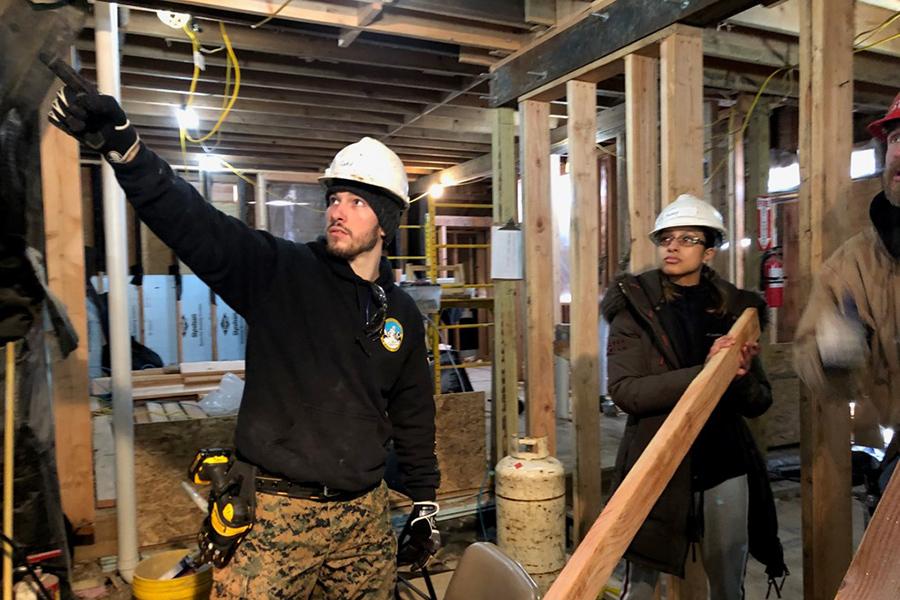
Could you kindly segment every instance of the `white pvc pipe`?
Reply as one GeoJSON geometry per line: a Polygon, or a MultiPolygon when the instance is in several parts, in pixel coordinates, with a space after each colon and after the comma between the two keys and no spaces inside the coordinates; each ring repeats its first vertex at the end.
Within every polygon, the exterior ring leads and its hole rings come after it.
{"type": "MultiPolygon", "coordinates": [[[[113,408],[113,430],[115,446],[116,504],[117,515],[118,569],[123,579],[130,584],[139,559],[138,550],[134,464],[134,426],[131,369],[131,351],[127,294],[127,238],[125,200],[112,168],[104,162],[102,169],[104,220],[107,268],[109,281],[109,338],[113,408]]],[[[95,24],[95,48],[98,87],[101,92],[120,99],[118,9],[115,3],[96,2],[94,6],[95,24]]]]}
{"type": "Polygon", "coordinates": [[[259,230],[268,230],[267,207],[267,177],[261,172],[257,174],[257,182],[255,190],[255,228],[259,230]]]}

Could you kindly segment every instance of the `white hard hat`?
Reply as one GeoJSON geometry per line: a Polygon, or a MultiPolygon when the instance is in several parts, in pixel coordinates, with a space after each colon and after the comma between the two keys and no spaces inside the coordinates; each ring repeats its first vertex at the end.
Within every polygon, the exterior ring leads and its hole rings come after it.
{"type": "Polygon", "coordinates": [[[319,180],[326,188],[335,179],[354,181],[376,187],[386,191],[405,208],[409,206],[408,181],[404,165],[398,156],[384,144],[370,137],[363,137],[362,139],[345,147],[338,152],[329,166],[319,180]]]}
{"type": "Polygon", "coordinates": [[[724,224],[722,215],[710,204],[690,194],[682,194],[673,202],[664,208],[657,217],[654,228],[649,234],[651,240],[662,230],[675,227],[701,227],[713,229],[724,239],[728,234],[724,224]]]}

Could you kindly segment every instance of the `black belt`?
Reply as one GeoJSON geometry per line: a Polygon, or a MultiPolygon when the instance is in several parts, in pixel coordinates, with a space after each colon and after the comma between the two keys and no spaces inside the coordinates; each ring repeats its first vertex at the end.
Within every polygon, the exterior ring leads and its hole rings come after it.
{"type": "Polygon", "coordinates": [[[365,495],[378,486],[373,486],[367,489],[355,492],[332,489],[325,485],[314,483],[298,483],[276,477],[261,475],[256,476],[256,490],[261,493],[284,496],[299,499],[306,499],[323,502],[351,501],[365,495]]]}

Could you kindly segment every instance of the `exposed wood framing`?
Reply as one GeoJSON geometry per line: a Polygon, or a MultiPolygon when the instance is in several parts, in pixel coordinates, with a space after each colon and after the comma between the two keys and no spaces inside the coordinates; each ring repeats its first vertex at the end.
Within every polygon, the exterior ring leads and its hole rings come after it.
{"type": "Polygon", "coordinates": [[[567,85],[570,140],[569,164],[572,188],[570,272],[572,297],[570,319],[571,392],[575,430],[576,465],[574,477],[574,539],[576,543],[585,535],[601,510],[600,417],[597,407],[600,377],[598,351],[599,285],[599,216],[600,196],[596,147],[596,84],[571,80],[567,85]]]}
{"type": "Polygon", "coordinates": [[[742,241],[745,236],[746,202],[744,131],[740,125],[745,115],[747,97],[742,97],[739,103],[739,110],[734,113],[730,123],[728,139],[729,146],[728,169],[728,206],[727,225],[731,242],[728,249],[730,281],[740,288],[745,288],[745,273],[744,256],[749,253],[742,247],[742,241]]]}
{"type": "Polygon", "coordinates": [[[716,354],[690,384],[660,428],[624,479],[594,524],[544,598],[548,600],[592,600],[598,597],[616,565],[691,446],[724,392],[730,384],[739,366],[741,344],[759,339],[759,323],[755,309],[747,309],[728,333],[736,339],[735,345],[716,354]]]}
{"type": "MultiPolygon", "coordinates": [[[[812,278],[833,248],[835,232],[839,232],[839,213],[850,192],[849,164],[851,151],[852,69],[852,43],[854,28],[854,0],[801,0],[800,11],[800,155],[801,180],[800,197],[800,289],[808,292],[812,278]]],[[[821,600],[833,597],[850,562],[852,549],[852,530],[850,484],[851,465],[849,448],[850,432],[849,410],[845,399],[814,396],[804,389],[801,399],[802,518],[804,561],[804,599],[821,600]]]]}
{"type": "Polygon", "coordinates": [[[702,38],[699,31],[684,29],[660,41],[660,75],[661,187],[662,205],[670,204],[679,194],[688,193],[703,197],[703,61],[702,38]]]}
{"type": "Polygon", "coordinates": [[[745,234],[751,239],[751,249],[745,255],[745,287],[757,290],[760,265],[760,253],[757,240],[759,234],[756,199],[760,195],[766,194],[770,159],[770,122],[771,110],[767,102],[761,100],[751,116],[747,131],[746,142],[747,153],[746,157],[747,173],[745,234]]]}
{"type": "MultiPolygon", "coordinates": [[[[512,437],[518,435],[518,376],[519,364],[518,341],[520,333],[519,324],[519,298],[521,283],[517,281],[494,279],[494,286],[494,332],[492,378],[493,418],[495,446],[494,464],[510,452],[512,437]]],[[[493,222],[501,227],[511,220],[515,223],[519,223],[515,145],[515,115],[512,108],[494,109],[494,125],[492,163],[493,222]]]]}
{"type": "MultiPolygon", "coordinates": [[[[705,57],[736,61],[775,68],[799,64],[799,52],[798,41],[783,37],[769,37],[743,31],[703,29],[703,47],[705,57]]],[[[867,52],[861,52],[854,55],[854,80],[884,86],[892,90],[900,87],[900,74],[890,59],[867,52]]]]}
{"type": "MultiPolygon", "coordinates": [[[[436,21],[403,12],[385,12],[380,19],[364,27],[365,31],[405,37],[411,37],[441,42],[493,49],[502,49],[514,51],[520,47],[526,39],[523,34],[507,32],[474,24],[462,24],[449,21],[436,21]]],[[[360,28],[357,11],[354,7],[313,0],[294,0],[277,15],[279,19],[290,20],[349,28],[360,28]]],[[[184,4],[264,16],[271,14],[276,5],[266,0],[186,0],[184,4]]]]}
{"type": "Polygon", "coordinates": [[[556,7],[555,0],[524,0],[524,18],[526,22],[539,25],[552,26],[556,25],[556,7]]]}
{"type": "MultiPolygon", "coordinates": [[[[466,216],[446,215],[435,215],[435,225],[439,227],[471,228],[486,229],[490,228],[494,220],[492,217],[466,216]]],[[[495,190],[497,185],[495,182],[493,186],[495,190]]],[[[501,223],[501,219],[497,219],[498,224],[501,223]]]]}
{"type": "Polygon", "coordinates": [[[896,550],[900,544],[900,470],[895,469],[894,473],[865,532],[855,555],[834,600],[894,600],[900,588],[900,554],[896,550]]]}
{"type": "Polygon", "coordinates": [[[551,456],[556,451],[553,337],[554,337],[553,305],[559,300],[553,298],[552,241],[552,216],[549,159],[549,106],[547,102],[525,101],[520,104],[522,187],[525,251],[525,288],[527,308],[526,327],[526,389],[528,424],[528,435],[535,437],[546,436],[551,456]]]}
{"type": "Polygon", "coordinates": [[[633,54],[625,57],[626,92],[626,133],[627,159],[626,163],[630,235],[630,257],[629,270],[633,273],[638,273],[652,267],[656,261],[654,248],[648,236],[660,207],[659,190],[659,147],[658,136],[659,106],[658,59],[633,54]]]}
{"type": "Polygon", "coordinates": [[[594,61],[609,56],[642,40],[653,40],[654,35],[663,29],[685,19],[702,13],[714,5],[722,12],[733,14],[754,4],[756,0],[699,0],[692,2],[659,2],[655,0],[608,0],[594,3],[590,10],[580,14],[569,26],[562,28],[555,34],[545,36],[494,66],[491,84],[491,106],[498,106],[523,99],[532,91],[543,87],[561,85],[572,76],[585,80],[578,72],[594,61]]]}
{"type": "Polygon", "coordinates": [[[363,28],[368,26],[376,20],[382,12],[383,2],[372,2],[360,5],[357,10],[357,29],[349,29],[342,32],[338,39],[338,46],[342,48],[349,47],[361,33],[363,28]]]}
{"type": "Polygon", "coordinates": [[[413,196],[427,192],[432,185],[439,184],[446,186],[454,186],[490,176],[493,171],[492,154],[485,154],[469,161],[416,180],[411,186],[410,192],[413,196]]]}
{"type": "MultiPolygon", "coordinates": [[[[804,18],[802,5],[805,0],[789,0],[770,7],[757,6],[732,17],[728,20],[736,24],[784,34],[799,35],[804,18]]],[[[849,16],[856,23],[855,28],[851,33],[861,32],[876,28],[893,15],[896,10],[871,5],[864,2],[856,2],[854,13],[849,16]]],[[[872,48],[871,52],[900,57],[900,39],[893,39],[877,47],[872,48]]],[[[868,44],[890,36],[895,29],[886,29],[868,41],[868,44]]]]}
{"type": "MultiPolygon", "coordinates": [[[[404,52],[403,60],[398,62],[396,52],[388,45],[361,39],[348,48],[338,48],[335,37],[320,36],[300,31],[275,31],[266,28],[254,29],[247,27],[231,27],[228,31],[233,47],[237,50],[253,51],[293,56],[295,60],[316,59],[447,74],[474,75],[480,74],[482,70],[466,65],[459,64],[456,58],[423,51],[409,50],[404,52]]],[[[142,11],[131,11],[127,28],[128,33],[187,42],[186,37],[182,32],[174,30],[161,23],[154,14],[142,11]]],[[[222,44],[218,29],[211,21],[200,19],[203,28],[197,35],[200,42],[209,47],[217,47],[222,44]]],[[[127,42],[123,50],[128,53],[127,42]]]]}
{"type": "MultiPolygon", "coordinates": [[[[620,104],[597,113],[596,120],[596,144],[606,142],[614,138],[625,130],[625,104],[620,104]]],[[[568,132],[567,125],[562,125],[553,129],[550,137],[552,154],[563,154],[568,152],[568,132]]]]}
{"type": "Polygon", "coordinates": [[[84,252],[79,144],[53,126],[46,125],[41,137],[41,171],[45,237],[45,252],[49,288],[63,304],[81,343],[69,356],[52,364],[54,417],[56,433],[56,457],[63,511],[76,529],[93,527],[95,514],[91,411],[88,390],[88,358],[84,252]]]}

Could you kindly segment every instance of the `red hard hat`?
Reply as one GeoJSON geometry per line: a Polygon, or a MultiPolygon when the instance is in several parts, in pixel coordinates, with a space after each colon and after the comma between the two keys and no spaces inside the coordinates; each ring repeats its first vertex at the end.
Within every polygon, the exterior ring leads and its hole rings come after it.
{"type": "Polygon", "coordinates": [[[889,109],[884,117],[873,122],[868,125],[868,131],[875,137],[885,142],[888,133],[885,126],[889,123],[895,121],[900,120],[900,93],[898,93],[889,109]]]}

